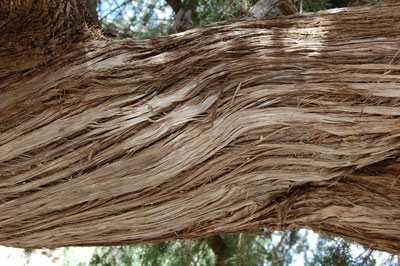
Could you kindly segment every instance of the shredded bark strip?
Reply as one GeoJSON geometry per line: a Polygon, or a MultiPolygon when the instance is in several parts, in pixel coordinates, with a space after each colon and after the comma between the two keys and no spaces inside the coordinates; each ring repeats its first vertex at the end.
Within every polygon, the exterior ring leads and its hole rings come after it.
{"type": "MultiPolygon", "coordinates": [[[[0,244],[24,248],[93,245],[114,245],[152,242],[178,238],[194,238],[223,233],[249,230],[306,228],[335,234],[376,249],[400,254],[400,64],[400,3],[391,3],[355,8],[338,9],[266,20],[242,20],[218,23],[172,35],[149,40],[123,40],[104,37],[96,27],[87,28],[79,16],[65,6],[57,15],[66,20],[54,26],[21,30],[24,21],[15,26],[11,11],[1,4],[0,19],[0,244]],[[29,31],[48,29],[49,34],[34,34],[28,42],[29,31]]],[[[54,15],[58,7],[49,6],[47,14],[54,15]]],[[[54,22],[37,19],[38,25],[54,22]]]]}

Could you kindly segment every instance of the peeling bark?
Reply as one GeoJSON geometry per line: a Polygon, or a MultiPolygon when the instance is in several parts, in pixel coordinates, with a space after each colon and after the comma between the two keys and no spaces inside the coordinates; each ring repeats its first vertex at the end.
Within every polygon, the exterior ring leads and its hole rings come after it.
{"type": "Polygon", "coordinates": [[[250,7],[249,13],[252,17],[257,18],[263,18],[267,17],[268,14],[273,8],[278,7],[281,11],[283,15],[290,15],[298,13],[296,6],[292,4],[290,0],[259,0],[251,9],[250,7]]]}
{"type": "Polygon", "coordinates": [[[90,245],[114,245],[152,242],[178,238],[191,238],[267,227],[274,230],[305,228],[336,234],[372,248],[400,253],[400,165],[399,161],[400,111],[399,61],[400,41],[400,3],[337,10],[266,20],[245,20],[219,23],[152,40],[106,39],[88,19],[89,9],[72,9],[67,6],[86,1],[60,1],[55,8],[43,1],[19,1],[15,12],[10,1],[0,1],[0,241],[2,245],[27,248],[90,245]],[[32,20],[34,27],[26,28],[32,20]]]}

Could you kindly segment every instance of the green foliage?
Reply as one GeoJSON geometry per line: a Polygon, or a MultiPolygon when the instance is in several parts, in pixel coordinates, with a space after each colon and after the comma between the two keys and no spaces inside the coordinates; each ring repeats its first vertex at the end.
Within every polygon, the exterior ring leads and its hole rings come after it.
{"type": "Polygon", "coordinates": [[[278,266],[295,265],[326,266],[324,265],[353,266],[359,265],[372,266],[378,265],[376,257],[385,256],[379,260],[379,265],[390,266],[396,265],[397,256],[370,250],[356,244],[351,244],[338,237],[330,236],[318,237],[310,231],[304,230],[289,230],[285,232],[271,232],[266,229],[262,232],[251,232],[231,234],[226,234],[195,240],[178,240],[159,243],[131,246],[103,247],[97,247],[90,261],[90,265],[107,266],[119,265],[124,266],[155,266],[179,266],[194,265],[193,259],[198,266],[222,266],[239,265],[243,266],[264,265],[274,265],[278,266]],[[315,247],[311,247],[309,239],[315,239],[316,243],[315,247]]]}
{"type": "Polygon", "coordinates": [[[215,22],[220,21],[231,20],[245,15],[249,8],[257,2],[256,0],[215,0],[217,1],[209,0],[200,0],[194,10],[194,21],[197,26],[201,26],[209,24],[215,22]]]}
{"type": "Polygon", "coordinates": [[[135,1],[127,0],[100,0],[98,3],[97,8],[99,19],[106,32],[110,32],[120,37],[127,38],[143,39],[158,36],[166,35],[172,32],[172,11],[165,1],[149,0],[139,0],[135,1]]]}
{"type": "Polygon", "coordinates": [[[207,248],[211,250],[215,256],[215,264],[207,264],[210,265],[263,265],[269,258],[268,250],[265,249],[265,244],[271,240],[270,236],[261,236],[255,233],[247,232],[248,233],[225,234],[222,235],[209,237],[207,242],[208,244],[207,248]],[[215,238],[219,238],[219,246],[215,248],[215,238]]]}
{"type": "MultiPolygon", "coordinates": [[[[169,241],[158,243],[132,246],[100,247],[96,248],[89,265],[99,265],[108,266],[117,265],[126,266],[135,265],[152,266],[156,265],[161,266],[168,265],[185,266],[191,264],[191,259],[189,255],[187,244],[187,240],[178,240],[174,241],[169,241]]],[[[215,257],[211,250],[208,249],[206,243],[206,239],[199,239],[199,240],[191,242],[190,249],[198,265],[213,265],[215,257]]]]}
{"type": "Polygon", "coordinates": [[[365,250],[362,246],[355,244],[350,244],[344,240],[338,237],[332,236],[327,236],[325,237],[319,236],[316,249],[312,251],[313,255],[312,259],[309,262],[308,260],[306,265],[315,266],[333,265],[342,266],[358,266],[356,265],[374,266],[376,265],[376,261],[372,256],[368,256],[368,250],[365,250]],[[360,256],[356,257],[352,256],[352,249],[360,253],[360,256]]]}
{"type": "Polygon", "coordinates": [[[35,249],[24,249],[24,251],[23,252],[25,257],[29,257],[32,253],[34,250],[35,249]]]}
{"type": "Polygon", "coordinates": [[[306,243],[306,238],[297,231],[289,231],[284,235],[281,233],[276,234],[279,240],[283,237],[279,244],[272,241],[271,232],[265,230],[264,234],[247,232],[247,233],[226,234],[217,236],[213,236],[192,241],[184,240],[169,241],[160,243],[131,246],[109,247],[100,247],[96,248],[89,265],[100,265],[105,266],[120,265],[124,266],[137,265],[152,266],[154,265],[165,266],[169,265],[178,266],[194,265],[193,260],[199,265],[209,266],[212,265],[225,266],[234,265],[262,265],[274,263],[274,265],[289,265],[293,260],[293,256],[307,247],[306,243]]]}
{"type": "MultiPolygon", "coordinates": [[[[98,0],[97,9],[100,21],[106,31],[114,34],[120,37],[127,38],[141,39],[167,35],[173,33],[174,12],[166,1],[150,0],[139,0],[135,1],[127,0],[98,0]]],[[[192,20],[196,26],[202,26],[219,21],[236,19],[246,15],[250,7],[255,4],[258,0],[180,0],[178,5],[185,10],[192,10],[192,20]]],[[[337,1],[345,2],[344,5],[352,5],[355,0],[303,0],[303,8],[304,12],[311,12],[334,7],[338,4],[337,1]]],[[[280,15],[279,9],[271,11],[271,15],[280,15]]],[[[301,0],[291,0],[299,8],[301,0]]]]}
{"type": "MultiPolygon", "coordinates": [[[[333,7],[332,6],[331,2],[328,0],[322,0],[318,1],[314,0],[303,0],[303,11],[308,12],[313,12],[326,9],[333,7]]],[[[299,10],[301,0],[292,0],[292,3],[295,4],[298,8],[299,10]]]]}
{"type": "Polygon", "coordinates": [[[301,254],[309,249],[307,241],[307,235],[299,231],[301,230],[288,230],[284,232],[275,232],[272,236],[274,237],[273,241],[265,242],[266,249],[270,251],[269,255],[270,257],[268,261],[271,261],[275,265],[289,265],[295,262],[295,258],[294,258],[296,254],[301,254]]]}
{"type": "Polygon", "coordinates": [[[226,265],[262,265],[266,261],[268,261],[268,252],[265,248],[266,243],[270,242],[271,238],[270,236],[265,236],[253,235],[245,233],[246,234],[234,234],[228,235],[232,238],[231,251],[226,261],[230,264],[226,265]]]}
{"type": "Polygon", "coordinates": [[[62,253],[61,257],[63,258],[63,266],[85,266],[87,265],[88,257],[90,257],[91,259],[90,253],[91,255],[94,249],[95,248],[89,247],[65,247],[67,248],[63,248],[60,250],[62,253]]]}
{"type": "Polygon", "coordinates": [[[90,261],[90,265],[101,265],[106,266],[119,265],[123,266],[128,265],[132,265],[135,258],[134,248],[129,246],[117,246],[115,247],[100,247],[96,248],[94,252],[90,261]]]}

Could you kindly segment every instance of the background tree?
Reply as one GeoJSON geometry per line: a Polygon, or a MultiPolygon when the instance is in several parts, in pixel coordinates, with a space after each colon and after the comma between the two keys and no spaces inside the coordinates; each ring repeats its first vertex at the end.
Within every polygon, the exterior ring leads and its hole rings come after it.
{"type": "MultiPolygon", "coordinates": [[[[187,10],[192,10],[192,20],[197,27],[220,21],[237,19],[247,14],[249,8],[255,4],[258,0],[219,0],[215,1],[203,0],[196,1],[192,0],[187,0],[161,1],[149,0],[131,1],[97,0],[97,10],[99,14],[100,21],[105,30],[121,37],[126,37],[138,39],[149,38],[157,36],[161,36],[173,33],[173,18],[180,8],[187,10]]],[[[365,4],[368,2],[355,0],[326,0],[322,1],[318,0],[303,0],[303,10],[306,12],[313,12],[330,8],[352,6],[361,4],[365,4]]],[[[275,16],[280,14],[279,9],[274,9],[269,16],[275,16]]],[[[291,1],[300,9],[300,0],[291,1]]],[[[377,2],[377,0],[366,0],[371,3],[377,2]]]]}
{"type": "Polygon", "coordinates": [[[145,245],[112,247],[97,247],[91,261],[91,265],[138,265],[172,265],[176,266],[183,265],[289,265],[363,265],[397,265],[397,257],[388,255],[385,259],[380,258],[378,264],[372,250],[351,244],[338,237],[330,236],[319,237],[316,248],[308,247],[307,234],[303,234],[296,230],[290,230],[275,236],[279,241],[271,241],[272,232],[267,231],[263,234],[250,232],[244,233],[226,234],[195,240],[177,240],[145,245]],[[351,252],[351,245],[354,250],[351,252]],[[303,256],[303,261],[299,258],[303,256]]]}

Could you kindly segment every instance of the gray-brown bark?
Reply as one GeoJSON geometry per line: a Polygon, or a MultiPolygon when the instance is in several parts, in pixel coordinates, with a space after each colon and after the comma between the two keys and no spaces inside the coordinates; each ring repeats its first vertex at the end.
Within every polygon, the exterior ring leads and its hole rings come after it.
{"type": "MultiPolygon", "coordinates": [[[[37,26],[32,42],[12,43],[30,34],[21,26],[29,20],[9,13],[0,13],[0,224],[0,244],[18,247],[52,247],[72,245],[108,245],[140,243],[178,238],[188,238],[267,227],[271,229],[307,228],[329,232],[380,250],[400,253],[400,165],[399,161],[400,111],[399,61],[400,41],[400,3],[330,11],[277,19],[224,22],[152,40],[137,41],[106,39],[94,28],[87,27],[84,18],[63,8],[66,21],[44,34],[56,19],[31,15],[37,26]],[[18,27],[13,22],[22,19],[18,27]]],[[[41,4],[25,1],[38,10],[41,4]]]]}
{"type": "Polygon", "coordinates": [[[252,17],[257,18],[265,18],[268,14],[273,8],[278,7],[281,11],[283,15],[290,15],[298,13],[296,6],[292,4],[293,3],[289,0],[259,0],[251,9],[250,7],[249,13],[252,17]]]}

